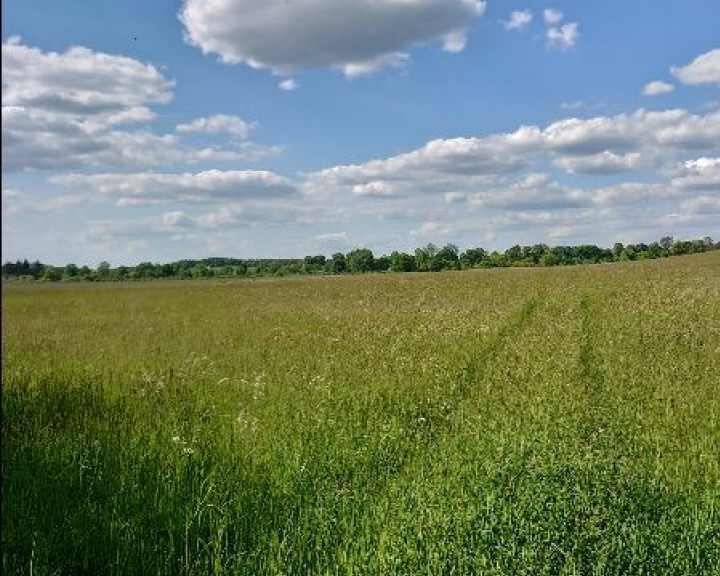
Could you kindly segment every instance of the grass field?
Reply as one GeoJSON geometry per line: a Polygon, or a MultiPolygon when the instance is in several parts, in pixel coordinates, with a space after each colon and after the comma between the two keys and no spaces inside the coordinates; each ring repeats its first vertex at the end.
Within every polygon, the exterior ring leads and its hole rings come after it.
{"type": "Polygon", "coordinates": [[[2,561],[5,574],[130,575],[560,574],[667,575],[720,574],[720,252],[658,261],[551,269],[515,269],[408,275],[397,274],[246,281],[6,286],[3,291],[2,362],[3,502],[2,561]]]}

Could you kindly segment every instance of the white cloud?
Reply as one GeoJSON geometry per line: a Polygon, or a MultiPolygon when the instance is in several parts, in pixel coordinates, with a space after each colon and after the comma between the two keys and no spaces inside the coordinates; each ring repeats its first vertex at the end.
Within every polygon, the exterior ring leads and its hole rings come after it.
{"type": "Polygon", "coordinates": [[[394,197],[398,195],[394,190],[391,183],[383,181],[371,181],[364,184],[360,184],[353,186],[352,191],[356,196],[377,198],[394,197]]]}
{"type": "Polygon", "coordinates": [[[579,101],[563,102],[560,107],[564,110],[578,110],[584,107],[585,103],[582,101],[577,100],[579,101]]]}
{"type": "Polygon", "coordinates": [[[245,140],[256,126],[255,122],[248,122],[234,115],[228,115],[220,114],[209,117],[198,118],[187,124],[181,124],[176,127],[176,130],[181,133],[207,133],[211,134],[226,133],[245,140]]]}
{"type": "Polygon", "coordinates": [[[467,34],[465,30],[457,30],[442,36],[442,48],[445,52],[452,53],[457,53],[461,52],[465,49],[467,42],[467,34]]]}
{"type": "Polygon", "coordinates": [[[543,11],[543,18],[545,22],[549,26],[553,26],[557,24],[563,20],[564,16],[562,12],[556,9],[552,8],[548,8],[543,11]]]}
{"type": "Polygon", "coordinates": [[[278,87],[283,90],[288,91],[292,91],[298,88],[298,83],[293,79],[289,78],[279,82],[278,87]]]}
{"type": "Polygon", "coordinates": [[[76,206],[82,203],[86,203],[92,199],[85,194],[67,194],[53,197],[37,198],[26,193],[11,189],[2,189],[2,209],[3,213],[8,214],[27,213],[42,214],[52,213],[76,206]]]}
{"type": "Polygon", "coordinates": [[[336,68],[351,76],[372,72],[380,68],[405,62],[407,51],[413,46],[437,40],[442,42],[444,49],[451,52],[462,49],[468,30],[485,9],[485,2],[476,0],[345,0],[340,11],[335,0],[315,0],[311,2],[258,2],[254,0],[185,0],[180,16],[185,28],[187,42],[198,47],[206,54],[217,54],[226,63],[245,63],[254,68],[268,68],[279,74],[314,68],[336,68]]]}
{"type": "Polygon", "coordinates": [[[481,208],[520,211],[547,210],[559,210],[571,208],[577,208],[589,205],[590,199],[587,193],[581,190],[566,187],[552,180],[545,174],[532,173],[507,187],[492,188],[478,193],[471,197],[470,203],[481,208]]]}
{"type": "Polygon", "coordinates": [[[203,203],[215,201],[238,201],[250,199],[268,199],[292,196],[298,191],[290,180],[271,172],[247,170],[234,171],[209,170],[195,173],[144,173],[122,174],[69,174],[54,176],[49,180],[54,184],[75,188],[85,187],[104,195],[116,197],[119,205],[142,205],[164,203],[203,203]]]}
{"type": "Polygon", "coordinates": [[[103,164],[119,166],[148,165],[167,153],[174,155],[177,142],[172,136],[158,136],[146,130],[125,131],[117,129],[152,121],[155,115],[147,105],[168,103],[172,97],[172,83],[164,78],[153,66],[126,57],[97,53],[83,47],[73,47],[62,53],[48,52],[22,45],[16,37],[2,44],[3,93],[2,98],[2,150],[3,170],[7,172],[31,168],[49,168],[103,164]]]}
{"type": "Polygon", "coordinates": [[[74,47],[63,53],[48,52],[22,45],[16,37],[2,44],[3,89],[2,100],[2,160],[4,172],[31,170],[53,170],[103,166],[112,168],[133,169],[175,164],[205,162],[250,161],[280,152],[280,147],[259,145],[246,140],[255,124],[234,116],[222,115],[200,118],[178,127],[178,133],[204,132],[211,134],[228,133],[239,139],[226,146],[211,145],[200,149],[189,146],[176,134],[156,134],[147,126],[156,116],[149,106],[168,103],[172,98],[172,82],[168,81],[153,66],[125,57],[94,52],[86,48],[74,47]]]}
{"type": "Polygon", "coordinates": [[[567,50],[575,45],[580,35],[577,23],[568,23],[558,27],[550,27],[547,31],[547,36],[548,46],[563,51],[567,50]]]}
{"type": "Polygon", "coordinates": [[[691,85],[710,84],[715,84],[720,86],[720,48],[709,51],[699,56],[692,62],[686,65],[677,67],[672,67],[671,71],[674,76],[683,83],[691,85]]]}
{"type": "Polygon", "coordinates": [[[502,23],[506,30],[521,30],[528,26],[532,22],[533,16],[531,10],[527,9],[526,10],[516,11],[512,12],[508,20],[502,23]]]}
{"type": "Polygon", "coordinates": [[[560,107],[564,110],[573,111],[582,109],[591,110],[599,110],[607,107],[605,103],[601,102],[587,102],[579,100],[575,100],[577,101],[562,102],[560,107]]]}
{"type": "Polygon", "coordinates": [[[356,78],[360,76],[371,74],[380,70],[394,68],[402,68],[408,65],[410,58],[409,54],[401,52],[384,54],[368,60],[349,63],[343,66],[343,72],[349,78],[356,78]]]}
{"type": "Polygon", "coordinates": [[[676,171],[672,180],[672,185],[677,188],[685,190],[714,191],[720,192],[720,158],[710,158],[702,157],[697,159],[684,162],[680,168],[676,171]]]}
{"type": "Polygon", "coordinates": [[[12,38],[2,44],[3,106],[23,107],[52,112],[56,114],[83,115],[105,115],[157,103],[168,103],[172,98],[172,82],[164,78],[156,68],[128,57],[118,56],[95,52],[85,47],[72,47],[63,53],[47,52],[20,44],[19,38],[12,38]]]}
{"type": "Polygon", "coordinates": [[[311,174],[309,184],[351,186],[373,183],[374,190],[380,189],[381,183],[393,184],[396,192],[407,183],[416,191],[428,187],[432,190],[438,183],[459,177],[468,180],[472,177],[479,177],[514,172],[530,165],[527,155],[533,151],[541,141],[540,129],[523,127],[512,133],[492,135],[486,138],[459,138],[431,141],[419,149],[384,160],[373,160],[361,165],[339,166],[311,174]]]}
{"type": "MultiPolygon", "coordinates": [[[[678,166],[678,161],[697,150],[715,151],[720,149],[720,111],[698,116],[683,110],[647,111],[642,109],[629,114],[585,119],[569,118],[544,127],[527,126],[510,133],[491,134],[483,138],[458,138],[432,141],[414,150],[390,157],[353,165],[337,166],[309,174],[300,185],[310,205],[317,203],[335,211],[333,217],[350,221],[357,218],[398,219],[414,222],[441,222],[443,218],[465,218],[469,212],[514,214],[525,213],[524,222],[547,222],[527,219],[550,210],[556,215],[583,210],[606,210],[614,206],[640,206],[640,202],[677,201],[693,182],[700,187],[701,178],[706,191],[713,177],[714,160],[701,159],[678,166]],[[654,178],[675,177],[661,184],[624,183],[596,188],[571,186],[547,175],[535,173],[553,164],[569,174],[579,174],[600,178],[623,173],[654,174],[654,178]]],[[[559,216],[552,222],[559,227],[567,225],[559,216]]],[[[458,234],[464,229],[460,225],[451,227],[458,234]]],[[[497,224],[498,229],[508,229],[506,224],[497,224]]],[[[432,231],[416,229],[417,234],[432,231]]],[[[605,212],[597,217],[609,218],[605,212]]]]}
{"type": "Polygon", "coordinates": [[[419,228],[410,231],[412,237],[425,239],[430,238],[447,237],[457,232],[459,229],[458,223],[446,223],[435,221],[428,221],[423,223],[419,228]]]}
{"type": "Polygon", "coordinates": [[[587,156],[601,153],[605,151],[616,152],[632,148],[636,149],[653,147],[669,149],[709,149],[720,146],[720,111],[704,115],[693,115],[684,110],[676,109],[661,111],[649,111],[642,109],[630,114],[622,114],[612,117],[597,117],[584,120],[573,118],[559,121],[552,124],[542,132],[550,149],[563,155],[574,156],[587,156]]]}
{"type": "Polygon", "coordinates": [[[577,174],[593,174],[597,175],[608,174],[615,174],[621,172],[637,170],[642,166],[643,158],[642,154],[638,152],[633,152],[625,154],[616,154],[606,150],[599,153],[582,156],[564,156],[556,159],[555,164],[565,169],[567,172],[577,174]]]}
{"type": "Polygon", "coordinates": [[[648,83],[644,86],[642,90],[642,94],[651,96],[665,94],[671,92],[675,89],[675,85],[662,81],[653,81],[648,83]]]}

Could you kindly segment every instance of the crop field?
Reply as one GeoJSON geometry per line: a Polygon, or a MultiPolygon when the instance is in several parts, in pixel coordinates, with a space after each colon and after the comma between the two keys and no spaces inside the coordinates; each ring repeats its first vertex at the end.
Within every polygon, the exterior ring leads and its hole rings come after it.
{"type": "Polygon", "coordinates": [[[2,564],[4,574],[63,575],[402,575],[470,574],[695,575],[720,573],[720,252],[664,260],[577,267],[222,281],[6,285],[3,290],[2,357],[2,564]]]}

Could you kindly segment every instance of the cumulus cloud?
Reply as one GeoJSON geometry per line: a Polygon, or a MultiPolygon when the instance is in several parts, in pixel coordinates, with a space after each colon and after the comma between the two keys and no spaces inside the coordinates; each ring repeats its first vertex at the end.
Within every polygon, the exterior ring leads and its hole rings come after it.
{"type": "Polygon", "coordinates": [[[350,75],[359,75],[405,61],[407,50],[416,45],[439,40],[445,50],[453,52],[462,49],[469,29],[485,9],[485,2],[477,0],[433,0],[411,1],[385,0],[345,0],[340,11],[333,0],[316,0],[312,2],[258,2],[254,0],[218,0],[212,3],[201,0],[185,0],[180,16],[185,29],[187,42],[199,48],[206,54],[217,54],[225,63],[244,63],[254,68],[268,68],[279,74],[314,68],[336,68],[350,75]]]}
{"type": "Polygon", "coordinates": [[[418,149],[388,158],[372,160],[362,164],[336,166],[309,174],[302,186],[309,195],[351,195],[357,199],[378,198],[389,199],[429,194],[442,196],[448,193],[470,194],[497,188],[498,182],[550,161],[567,173],[602,176],[642,170],[660,165],[674,166],[676,156],[697,150],[715,150],[720,147],[720,111],[695,116],[684,110],[648,111],[641,109],[630,114],[585,119],[571,118],[553,123],[546,127],[526,126],[510,133],[489,135],[483,138],[457,138],[431,141],[418,149]]]}
{"type": "Polygon", "coordinates": [[[173,82],[166,80],[154,66],[126,57],[99,53],[83,47],[72,47],[63,53],[47,52],[21,44],[19,38],[14,37],[2,44],[3,106],[24,107],[61,114],[103,115],[144,106],[151,103],[168,103],[172,98],[173,82]]]}
{"type": "Polygon", "coordinates": [[[477,193],[470,199],[470,203],[482,208],[521,211],[544,210],[552,210],[572,208],[577,208],[588,205],[590,201],[588,194],[584,191],[563,186],[545,174],[532,173],[507,187],[493,188],[477,193]]]}
{"type": "Polygon", "coordinates": [[[62,53],[46,52],[22,44],[14,37],[2,45],[3,92],[2,97],[2,160],[4,172],[38,169],[71,169],[102,166],[127,169],[182,163],[251,160],[279,152],[280,148],[259,145],[245,140],[255,125],[235,116],[220,115],[197,119],[179,127],[177,134],[157,134],[147,125],[156,118],[150,106],[167,104],[172,98],[172,84],[155,67],[127,57],[104,54],[81,47],[73,47],[62,53]],[[213,145],[198,149],[186,144],[179,137],[192,132],[228,133],[240,140],[228,146],[213,145]]]}
{"type": "Polygon", "coordinates": [[[179,141],[172,135],[157,135],[147,130],[122,131],[112,129],[111,125],[100,126],[95,119],[88,119],[24,107],[2,106],[2,156],[3,170],[9,172],[27,169],[49,169],[104,165],[122,167],[150,166],[165,160],[178,160],[182,156],[178,150],[179,141]]]}
{"type": "Polygon", "coordinates": [[[633,152],[625,154],[617,154],[606,150],[600,153],[583,156],[564,156],[556,159],[555,164],[560,167],[564,168],[567,172],[575,174],[593,174],[597,175],[610,174],[636,170],[643,166],[643,157],[641,153],[637,152],[633,152]]]}
{"type": "Polygon", "coordinates": [[[665,94],[671,92],[675,89],[674,85],[667,82],[661,81],[653,81],[648,83],[643,87],[642,92],[643,95],[653,96],[658,95],[665,94]]]}
{"type": "Polygon", "coordinates": [[[545,22],[548,26],[554,26],[563,20],[564,16],[562,12],[556,9],[552,8],[548,8],[543,11],[543,18],[545,22]]]}
{"type": "Polygon", "coordinates": [[[310,175],[308,185],[322,188],[326,186],[352,186],[356,193],[386,191],[404,192],[436,189],[438,184],[453,182],[459,177],[466,179],[513,172],[529,166],[528,156],[539,143],[541,136],[539,129],[523,127],[512,133],[492,135],[486,138],[459,138],[431,141],[419,149],[387,159],[373,160],[364,164],[333,167],[310,175]]]}
{"type": "Polygon", "coordinates": [[[252,170],[234,171],[209,170],[195,173],[143,173],[121,174],[68,174],[55,176],[50,179],[52,183],[62,186],[76,188],[87,188],[107,196],[116,197],[119,205],[142,205],[174,202],[187,203],[196,203],[218,201],[237,201],[251,199],[269,199],[293,196],[297,191],[293,183],[287,179],[272,172],[252,170]]]}
{"type": "Polygon", "coordinates": [[[672,185],[677,188],[685,190],[714,191],[720,191],[720,158],[710,158],[702,157],[700,158],[686,161],[677,169],[672,180],[672,185]]]}
{"type": "Polygon", "coordinates": [[[353,186],[352,191],[356,196],[378,198],[385,198],[398,196],[391,183],[383,181],[371,181],[366,183],[353,186]]]}
{"type": "Polygon", "coordinates": [[[525,10],[517,11],[513,11],[507,21],[503,21],[503,25],[506,30],[521,30],[527,27],[532,22],[533,16],[531,10],[527,9],[525,10]]]}
{"type": "Polygon", "coordinates": [[[546,34],[548,47],[562,51],[568,50],[573,47],[576,43],[580,35],[577,23],[574,22],[565,24],[559,27],[554,26],[549,28],[546,34]]]}
{"type": "Polygon", "coordinates": [[[634,148],[694,149],[711,149],[720,145],[720,110],[704,115],[694,115],[685,110],[675,109],[660,111],[649,111],[641,109],[630,114],[622,114],[611,117],[597,117],[585,120],[573,118],[553,123],[544,130],[543,134],[550,149],[564,155],[575,156],[599,154],[605,151],[616,152],[634,148]]]}
{"type": "Polygon", "coordinates": [[[257,124],[252,122],[248,122],[236,116],[219,114],[209,117],[198,118],[189,123],[177,125],[176,130],[181,133],[206,133],[210,134],[227,133],[242,139],[246,139],[257,124]]]}
{"type": "Polygon", "coordinates": [[[671,68],[672,74],[680,81],[685,84],[693,85],[708,84],[715,84],[720,86],[720,48],[709,51],[699,56],[689,64],[671,68]]]}

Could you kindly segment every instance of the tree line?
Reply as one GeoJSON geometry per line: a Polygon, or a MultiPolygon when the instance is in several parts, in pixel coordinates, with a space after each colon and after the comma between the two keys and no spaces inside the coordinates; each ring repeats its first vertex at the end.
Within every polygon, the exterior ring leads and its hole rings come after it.
{"type": "Polygon", "coordinates": [[[426,272],[480,268],[558,266],[652,259],[718,250],[720,245],[709,237],[687,241],[677,241],[671,237],[664,237],[659,242],[634,244],[617,243],[611,248],[603,248],[593,245],[563,246],[550,247],[544,244],[528,246],[514,245],[503,252],[495,251],[489,252],[479,247],[460,252],[455,244],[447,244],[442,247],[429,244],[410,253],[394,251],[389,255],[376,256],[368,248],[358,248],[346,253],[338,252],[328,258],[323,255],[307,256],[301,259],[257,259],[211,258],[196,260],[181,260],[165,264],[146,262],[133,266],[111,267],[108,262],[102,262],[95,268],[73,264],[56,266],[24,260],[4,263],[2,267],[2,279],[7,280],[43,281],[123,281],[171,278],[182,279],[332,274],[379,272],[426,272]]]}

